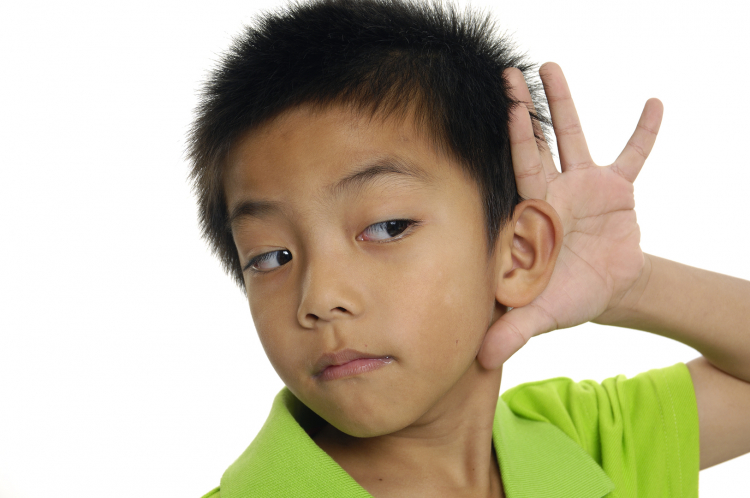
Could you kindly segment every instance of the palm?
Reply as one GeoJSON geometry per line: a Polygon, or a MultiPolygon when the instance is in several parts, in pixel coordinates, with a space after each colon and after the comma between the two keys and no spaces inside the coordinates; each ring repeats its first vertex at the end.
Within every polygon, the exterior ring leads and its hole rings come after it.
{"type": "MultiPolygon", "coordinates": [[[[520,105],[514,111],[510,130],[514,172],[521,197],[545,200],[555,209],[563,225],[563,243],[549,283],[543,292],[528,305],[511,310],[495,322],[488,331],[478,357],[485,368],[497,368],[533,336],[556,329],[569,327],[599,318],[627,295],[643,271],[645,258],[639,246],[640,234],[634,209],[633,183],[654,144],[662,116],[662,106],[658,100],[652,99],[647,102],[635,132],[618,158],[612,165],[604,167],[596,166],[591,159],[567,84],[560,68],[554,64],[546,64],[540,71],[549,103],[558,146],[562,173],[556,169],[550,151],[545,147],[539,149],[527,111],[520,105]]],[[[520,70],[510,70],[507,74],[518,101],[530,102],[531,98],[520,70]]]]}
{"type": "Polygon", "coordinates": [[[593,165],[561,174],[548,184],[547,201],[554,207],[561,219],[564,232],[563,245],[549,284],[545,290],[532,304],[540,307],[555,320],[555,328],[570,327],[596,318],[621,299],[638,277],[643,267],[644,257],[639,245],[640,233],[634,209],[633,185],[610,167],[600,167],[593,165]]]}

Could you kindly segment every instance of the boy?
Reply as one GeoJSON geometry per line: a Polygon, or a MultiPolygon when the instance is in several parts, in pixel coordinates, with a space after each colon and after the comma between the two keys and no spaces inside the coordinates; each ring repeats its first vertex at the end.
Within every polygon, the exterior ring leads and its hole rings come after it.
{"type": "Polygon", "coordinates": [[[548,122],[536,86],[527,87],[522,74],[531,68],[481,20],[434,7],[388,2],[325,1],[293,6],[287,12],[266,16],[237,43],[210,82],[192,136],[193,176],[200,199],[204,233],[248,297],[255,325],[268,357],[287,387],[277,397],[267,423],[247,450],[227,471],[212,496],[686,496],[697,494],[697,471],[750,451],[750,430],[744,420],[750,409],[750,339],[743,329],[749,283],[642,255],[631,186],[654,143],[662,112],[659,101],[649,100],[634,135],[615,164],[603,169],[592,164],[562,72],[554,65],[543,66],[542,77],[558,142],[562,173],[556,171],[543,135],[548,122]],[[590,321],[653,331],[696,347],[705,358],[636,376],[575,384],[563,378],[516,387],[498,399],[502,363],[535,334],[590,321]]]}

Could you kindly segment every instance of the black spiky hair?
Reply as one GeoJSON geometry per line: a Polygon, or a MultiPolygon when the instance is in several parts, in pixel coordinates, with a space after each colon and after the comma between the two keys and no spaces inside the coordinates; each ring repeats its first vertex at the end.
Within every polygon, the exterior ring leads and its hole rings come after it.
{"type": "Polygon", "coordinates": [[[396,0],[317,0],[293,3],[277,11],[260,14],[253,25],[244,29],[213,71],[204,87],[188,141],[188,154],[192,163],[191,178],[198,200],[201,229],[205,239],[244,292],[242,270],[228,221],[228,209],[222,186],[222,166],[228,152],[241,136],[295,106],[310,104],[321,107],[342,103],[373,116],[403,116],[410,110],[418,127],[430,141],[457,161],[476,182],[483,200],[489,253],[501,229],[510,219],[519,200],[512,165],[508,128],[511,110],[518,103],[510,96],[510,86],[501,73],[508,67],[520,68],[527,80],[536,109],[531,118],[545,130],[550,125],[540,85],[532,74],[534,67],[506,36],[496,33],[491,17],[469,10],[461,12],[449,4],[396,0]]]}

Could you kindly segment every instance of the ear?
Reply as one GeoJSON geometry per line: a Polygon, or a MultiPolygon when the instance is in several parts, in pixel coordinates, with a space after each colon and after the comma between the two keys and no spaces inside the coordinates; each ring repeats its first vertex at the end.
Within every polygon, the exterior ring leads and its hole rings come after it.
{"type": "Polygon", "coordinates": [[[519,307],[529,304],[545,289],[551,277],[560,250],[562,246],[563,230],[559,216],[551,205],[541,199],[529,199],[518,204],[515,209],[513,219],[499,236],[495,250],[496,257],[497,280],[495,296],[498,303],[511,307],[519,307]]]}

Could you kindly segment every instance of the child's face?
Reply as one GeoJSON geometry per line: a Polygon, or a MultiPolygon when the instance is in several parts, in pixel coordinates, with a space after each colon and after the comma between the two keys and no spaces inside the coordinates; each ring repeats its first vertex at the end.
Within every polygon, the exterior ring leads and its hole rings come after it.
{"type": "Polygon", "coordinates": [[[250,263],[259,271],[245,270],[245,282],[253,319],[263,347],[276,371],[295,396],[339,430],[355,436],[374,436],[390,433],[427,420],[462,401],[480,370],[475,358],[485,333],[501,308],[495,304],[495,257],[487,257],[483,213],[477,186],[455,163],[439,154],[414,131],[412,123],[363,119],[341,107],[315,112],[304,106],[285,113],[269,124],[249,134],[230,152],[224,183],[230,215],[242,202],[263,202],[232,221],[232,230],[243,268],[250,263]],[[353,349],[353,357],[339,357],[337,363],[363,356],[368,357],[337,368],[324,368],[333,360],[324,356],[353,349]],[[369,173],[353,177],[358,172],[374,167],[369,173]],[[397,220],[416,220],[415,225],[397,220]]]}

